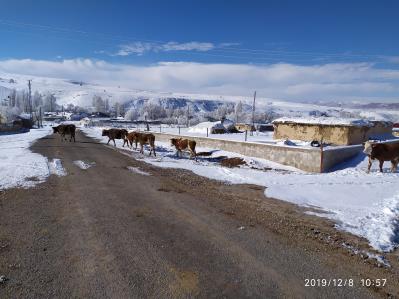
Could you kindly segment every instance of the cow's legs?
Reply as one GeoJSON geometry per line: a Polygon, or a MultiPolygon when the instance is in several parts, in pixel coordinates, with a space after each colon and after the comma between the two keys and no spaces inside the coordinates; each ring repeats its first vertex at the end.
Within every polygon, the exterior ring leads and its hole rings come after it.
{"type": "Polygon", "coordinates": [[[191,151],[191,152],[195,160],[196,162],[197,160],[196,151],[194,150],[191,151]]]}
{"type": "Polygon", "coordinates": [[[108,146],[110,141],[111,141],[110,137],[107,143],[108,146]]]}
{"type": "Polygon", "coordinates": [[[116,143],[114,138],[113,141],[114,145],[116,148],[116,143]]]}
{"type": "Polygon", "coordinates": [[[391,171],[392,173],[397,171],[397,168],[399,160],[394,159],[394,160],[391,161],[391,171]]]}
{"type": "Polygon", "coordinates": [[[368,166],[367,173],[369,173],[372,165],[372,161],[371,157],[369,157],[368,166]]]}
{"type": "Polygon", "coordinates": [[[380,172],[383,172],[383,168],[384,160],[379,160],[379,166],[380,172]]]}

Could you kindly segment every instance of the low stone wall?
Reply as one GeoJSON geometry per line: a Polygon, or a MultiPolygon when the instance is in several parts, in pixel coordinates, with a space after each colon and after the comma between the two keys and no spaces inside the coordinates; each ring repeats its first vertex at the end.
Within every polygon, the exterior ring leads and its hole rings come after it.
{"type": "Polygon", "coordinates": [[[323,172],[327,171],[336,165],[354,156],[360,152],[362,148],[358,146],[352,147],[340,147],[336,149],[332,149],[324,150],[322,155],[320,148],[308,148],[292,147],[258,143],[233,141],[209,138],[178,135],[152,132],[156,136],[156,140],[169,143],[171,138],[188,138],[196,141],[199,147],[206,147],[228,151],[252,157],[262,158],[288,166],[292,166],[305,171],[312,172],[323,172]]]}
{"type": "Polygon", "coordinates": [[[351,146],[329,147],[323,151],[323,156],[322,158],[323,160],[321,172],[327,172],[331,170],[336,166],[341,163],[346,161],[362,152],[364,148],[363,145],[353,145],[351,146]]]}

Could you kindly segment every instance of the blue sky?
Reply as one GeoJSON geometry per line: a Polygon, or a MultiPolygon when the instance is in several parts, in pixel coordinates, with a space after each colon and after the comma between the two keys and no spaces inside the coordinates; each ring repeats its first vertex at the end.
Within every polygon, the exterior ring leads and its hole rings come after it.
{"type": "Polygon", "coordinates": [[[0,58],[22,58],[45,59],[87,57],[119,62],[148,63],[158,61],[193,61],[206,62],[257,63],[286,62],[306,64],[322,61],[332,62],[381,60],[379,56],[399,56],[399,41],[398,37],[399,19],[397,15],[399,8],[399,1],[169,1],[14,1],[1,1],[0,22],[0,40],[5,41],[0,52],[0,58]],[[153,42],[157,45],[172,42],[183,44],[192,42],[213,44],[214,48],[204,51],[148,51],[142,55],[110,56],[116,53],[121,45],[153,42]],[[226,43],[231,45],[223,47],[226,43]]]}
{"type": "MultiPolygon", "coordinates": [[[[333,64],[352,64],[362,72],[366,64],[371,74],[354,76],[351,80],[355,82],[361,77],[363,83],[377,84],[382,81],[389,89],[383,90],[389,98],[398,97],[396,72],[399,68],[399,34],[398,1],[212,1],[77,1],[73,0],[65,1],[4,1],[0,0],[0,41],[2,41],[0,53],[0,69],[7,71],[19,71],[8,62],[25,60],[63,63],[67,61],[74,61],[78,64],[89,59],[91,63],[103,62],[111,66],[151,67],[162,62],[185,62],[191,65],[208,65],[221,64],[229,66],[239,65],[272,68],[276,65],[287,65],[295,69],[291,75],[302,76],[301,67],[323,67],[333,64]],[[379,75],[372,79],[366,79],[375,71],[385,70],[384,79],[379,75]],[[389,71],[395,71],[394,76],[386,78],[389,71]]],[[[214,82],[208,82],[208,85],[217,85],[219,80],[223,81],[220,86],[234,85],[234,81],[228,82],[216,78],[214,82]]],[[[84,76],[79,73],[60,72],[60,76],[84,76]]],[[[378,96],[378,88],[371,93],[370,97],[378,96]]],[[[192,92],[200,92],[199,85],[192,92]]],[[[47,75],[42,71],[38,71],[38,75],[47,75]]],[[[326,83],[336,84],[336,79],[326,83]]],[[[322,98],[312,94],[311,98],[322,98]]],[[[358,95],[350,94],[352,98],[358,95]]]]}

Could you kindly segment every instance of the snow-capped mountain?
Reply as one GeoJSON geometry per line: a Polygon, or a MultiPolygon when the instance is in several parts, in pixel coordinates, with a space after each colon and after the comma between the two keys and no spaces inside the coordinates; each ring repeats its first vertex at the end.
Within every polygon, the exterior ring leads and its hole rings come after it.
{"type": "MultiPolygon", "coordinates": [[[[250,90],[248,97],[223,95],[193,94],[165,92],[131,89],[120,86],[106,86],[70,79],[66,79],[20,75],[4,73],[0,73],[0,99],[5,99],[12,89],[23,90],[28,90],[28,80],[32,80],[32,94],[36,91],[43,94],[50,93],[56,97],[57,103],[63,105],[72,104],[84,107],[91,107],[93,96],[99,96],[104,100],[108,100],[110,105],[117,103],[123,104],[127,108],[141,108],[146,102],[161,106],[166,109],[186,108],[188,104],[194,113],[204,113],[213,111],[226,103],[233,105],[241,101],[244,112],[251,112],[253,97],[250,90]]],[[[385,119],[397,122],[399,118],[399,108],[393,104],[363,104],[350,105],[350,103],[343,104],[339,102],[319,103],[304,103],[283,101],[259,96],[256,100],[256,112],[272,112],[276,115],[296,117],[305,116],[318,116],[323,115],[345,117],[361,117],[373,119],[385,119]]]]}

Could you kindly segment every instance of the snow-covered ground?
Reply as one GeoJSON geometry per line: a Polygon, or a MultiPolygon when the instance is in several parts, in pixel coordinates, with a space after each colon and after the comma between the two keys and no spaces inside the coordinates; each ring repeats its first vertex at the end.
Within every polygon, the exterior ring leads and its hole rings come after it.
{"type": "MultiPolygon", "coordinates": [[[[247,138],[247,142],[255,142],[275,144],[277,140],[273,140],[273,132],[255,132],[252,136],[248,131],[247,138]]],[[[220,134],[210,134],[210,127],[208,133],[208,137],[218,139],[238,141],[245,141],[245,133],[220,134]]],[[[192,127],[188,128],[180,128],[180,134],[183,135],[188,136],[207,137],[206,131],[198,131],[192,130],[192,127]]],[[[159,126],[151,126],[151,131],[158,132],[174,134],[179,134],[179,127],[163,126],[160,130],[159,126]]]]}
{"type": "Polygon", "coordinates": [[[0,190],[16,187],[31,187],[45,180],[49,175],[49,168],[47,158],[39,154],[31,152],[28,148],[34,141],[47,135],[53,131],[50,126],[39,129],[33,129],[27,133],[4,135],[0,135],[0,190]]]}
{"type": "Polygon", "coordinates": [[[79,160],[77,160],[73,162],[76,166],[83,170],[86,170],[91,167],[95,165],[95,162],[87,162],[79,160]]]}
{"type": "Polygon", "coordinates": [[[150,176],[150,174],[146,172],[141,170],[140,168],[136,167],[128,166],[128,168],[127,166],[128,170],[134,173],[146,176],[150,176]]]}
{"type": "MultiPolygon", "coordinates": [[[[146,162],[160,167],[188,169],[199,175],[233,184],[247,183],[265,186],[265,195],[309,208],[309,213],[335,220],[337,228],[366,238],[374,248],[383,251],[390,251],[399,246],[399,173],[388,173],[389,164],[385,164],[384,173],[378,173],[376,162],[370,174],[366,174],[367,158],[362,154],[345,164],[339,166],[335,172],[320,174],[306,173],[294,168],[281,165],[267,160],[242,156],[238,154],[206,148],[198,148],[197,152],[213,150],[212,156],[200,159],[196,162],[187,158],[177,159],[173,148],[168,143],[156,142],[157,150],[157,157],[148,157],[148,150],[144,156],[136,154],[146,162]],[[219,156],[236,157],[243,157],[248,166],[237,168],[229,168],[221,167],[217,161],[219,156]]],[[[106,143],[108,139],[101,136],[101,128],[84,128],[83,131],[88,135],[106,143]]],[[[122,145],[121,141],[118,146],[122,145]]]]}
{"type": "Polygon", "coordinates": [[[67,173],[62,164],[62,162],[60,159],[56,158],[49,162],[48,161],[48,166],[50,174],[53,174],[59,176],[66,176],[67,174],[67,173]]]}

